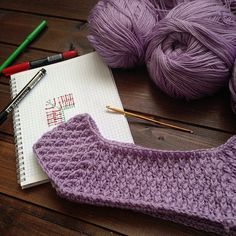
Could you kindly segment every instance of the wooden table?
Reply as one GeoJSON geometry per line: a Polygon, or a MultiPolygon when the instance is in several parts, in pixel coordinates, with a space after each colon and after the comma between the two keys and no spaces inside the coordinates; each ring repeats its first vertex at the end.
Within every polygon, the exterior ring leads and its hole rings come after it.
{"type": "MultiPolygon", "coordinates": [[[[213,235],[180,225],[172,223],[131,211],[125,210],[76,204],[60,199],[49,183],[25,190],[21,189],[16,183],[15,150],[13,136],[12,119],[8,119],[0,128],[0,235],[142,235],[184,236],[201,235],[213,235]]],[[[126,70],[113,70],[114,75],[123,104],[126,109],[138,111],[156,116],[161,121],[168,122],[194,130],[194,135],[174,130],[154,126],[146,122],[129,118],[129,124],[136,144],[160,149],[187,150],[212,147],[220,145],[236,132],[236,126],[235,117],[230,109],[229,93],[226,89],[209,98],[202,99],[197,101],[187,102],[172,99],[159,90],[151,81],[145,68],[126,70]]],[[[79,48],[81,55],[93,50],[86,37],[88,26],[86,20],[90,10],[95,4],[97,0],[66,0],[53,0],[49,1],[23,0],[19,1],[9,0],[0,0],[0,65],[8,56],[23,40],[42,19],[47,19],[48,27],[17,59],[14,63],[36,59],[74,48],[79,48]]],[[[10,101],[9,82],[8,78],[1,76],[0,81],[0,110],[10,101]]]]}

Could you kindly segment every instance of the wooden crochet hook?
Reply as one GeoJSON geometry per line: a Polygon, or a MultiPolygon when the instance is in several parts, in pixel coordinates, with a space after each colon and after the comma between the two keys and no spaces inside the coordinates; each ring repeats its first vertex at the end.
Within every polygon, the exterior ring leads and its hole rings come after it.
{"type": "Polygon", "coordinates": [[[182,131],[190,133],[194,133],[192,132],[194,131],[187,129],[177,126],[162,122],[156,120],[148,117],[131,112],[128,112],[117,108],[109,107],[111,106],[106,106],[107,109],[124,115],[134,117],[145,120],[152,122],[156,124],[158,124],[166,127],[171,128],[182,131]]]}

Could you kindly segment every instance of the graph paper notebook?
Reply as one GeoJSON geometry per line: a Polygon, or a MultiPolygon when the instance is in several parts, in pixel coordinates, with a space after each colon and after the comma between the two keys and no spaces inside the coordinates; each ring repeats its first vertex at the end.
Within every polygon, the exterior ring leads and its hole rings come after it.
{"type": "MultiPolygon", "coordinates": [[[[106,105],[111,105],[115,107],[122,107],[121,101],[110,69],[105,65],[96,52],[44,67],[48,73],[21,102],[18,107],[14,110],[13,116],[17,158],[18,180],[22,188],[30,187],[47,181],[47,177],[38,164],[33,153],[32,146],[40,137],[44,133],[77,114],[84,113],[89,113],[96,122],[99,129],[103,136],[108,139],[125,142],[133,142],[132,136],[126,119],[124,116],[106,111],[106,105]]],[[[11,85],[12,97],[14,97],[37,72],[40,68],[39,68],[16,74],[11,76],[11,85]]]]}

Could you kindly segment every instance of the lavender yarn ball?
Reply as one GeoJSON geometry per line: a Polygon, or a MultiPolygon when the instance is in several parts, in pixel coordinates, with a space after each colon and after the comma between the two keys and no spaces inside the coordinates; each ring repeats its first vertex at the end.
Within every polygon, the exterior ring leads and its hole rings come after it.
{"type": "Polygon", "coordinates": [[[228,83],[230,75],[236,55],[236,20],[234,15],[220,1],[208,0],[198,0],[187,3],[180,4],[171,10],[164,19],[162,19],[153,30],[149,40],[150,42],[146,54],[146,61],[148,70],[151,77],[158,87],[172,97],[190,99],[196,99],[213,94],[228,83]]]}
{"type": "Polygon", "coordinates": [[[152,29],[156,24],[158,20],[158,16],[155,8],[150,0],[100,0],[92,10],[88,20],[89,24],[89,32],[88,39],[95,49],[102,57],[106,64],[114,68],[127,68],[144,63],[145,54],[147,43],[147,37],[150,33],[152,29]]]}
{"type": "Polygon", "coordinates": [[[231,107],[234,113],[236,114],[236,59],[235,62],[233,71],[232,76],[229,83],[229,87],[231,96],[231,107]]]}

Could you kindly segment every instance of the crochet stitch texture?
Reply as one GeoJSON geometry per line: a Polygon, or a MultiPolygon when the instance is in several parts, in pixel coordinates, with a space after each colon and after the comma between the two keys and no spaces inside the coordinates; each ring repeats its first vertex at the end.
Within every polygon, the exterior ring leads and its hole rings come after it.
{"type": "Polygon", "coordinates": [[[165,151],[146,148],[132,144],[122,143],[108,140],[102,137],[93,119],[87,113],[76,116],[43,135],[33,147],[38,161],[48,176],[53,186],[61,197],[77,202],[130,209],[154,216],[191,226],[198,229],[225,235],[236,235],[236,136],[232,137],[224,144],[216,148],[191,151],[165,151]]]}

